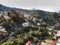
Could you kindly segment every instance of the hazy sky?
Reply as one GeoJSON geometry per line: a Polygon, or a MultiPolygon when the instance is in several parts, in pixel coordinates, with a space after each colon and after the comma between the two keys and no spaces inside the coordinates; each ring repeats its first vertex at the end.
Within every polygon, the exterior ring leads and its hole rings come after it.
{"type": "Polygon", "coordinates": [[[4,4],[3,5],[12,7],[23,8],[30,9],[35,8],[47,11],[56,11],[60,9],[60,0],[0,0],[0,4],[4,4]]]}

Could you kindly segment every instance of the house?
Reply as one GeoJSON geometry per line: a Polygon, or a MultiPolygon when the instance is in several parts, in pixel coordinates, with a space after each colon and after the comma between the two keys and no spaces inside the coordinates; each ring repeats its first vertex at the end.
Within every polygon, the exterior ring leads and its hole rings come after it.
{"type": "Polygon", "coordinates": [[[30,17],[30,15],[25,13],[24,12],[24,17],[27,19],[31,18],[30,17]]]}
{"type": "Polygon", "coordinates": [[[0,36],[4,36],[8,35],[8,34],[5,28],[2,27],[4,26],[0,26],[0,36]]]}
{"type": "Polygon", "coordinates": [[[55,26],[53,32],[54,30],[54,36],[55,34],[54,38],[56,39],[59,35],[60,37],[60,25],[57,25],[55,26]]]}
{"type": "Polygon", "coordinates": [[[1,30],[0,33],[0,39],[3,35],[3,32],[1,30]]]}
{"type": "Polygon", "coordinates": [[[8,15],[8,12],[7,11],[3,11],[3,15],[8,15]]]}
{"type": "Polygon", "coordinates": [[[54,26],[53,26],[48,29],[49,30],[53,30],[54,26]]]}
{"type": "Polygon", "coordinates": [[[0,18],[3,16],[6,20],[7,21],[11,19],[12,18],[8,16],[8,12],[6,11],[0,11],[0,18]]]}
{"type": "Polygon", "coordinates": [[[56,32],[58,33],[55,35],[60,36],[60,30],[56,32]]]}
{"type": "Polygon", "coordinates": [[[7,21],[11,20],[11,17],[7,16],[9,15],[5,15],[3,16],[6,20],[7,21]]]}
{"type": "Polygon", "coordinates": [[[0,26],[0,29],[4,28],[2,27],[4,26],[0,26]]]}
{"type": "Polygon", "coordinates": [[[0,29],[0,31],[4,32],[3,33],[3,36],[7,35],[7,32],[5,28],[4,28],[0,29]]]}
{"type": "Polygon", "coordinates": [[[29,14],[24,13],[24,17],[29,20],[30,20],[34,17],[29,14]]]}
{"type": "Polygon", "coordinates": [[[37,23],[38,27],[40,24],[38,21],[37,23]]]}

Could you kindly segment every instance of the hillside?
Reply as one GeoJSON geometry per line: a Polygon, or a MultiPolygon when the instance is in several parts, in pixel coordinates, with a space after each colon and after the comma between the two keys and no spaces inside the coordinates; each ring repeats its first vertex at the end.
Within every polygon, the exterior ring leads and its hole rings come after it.
{"type": "MultiPolygon", "coordinates": [[[[8,7],[0,4],[0,43],[1,43],[1,45],[22,45],[23,44],[25,39],[29,38],[30,37],[34,38],[34,40],[37,43],[39,42],[40,39],[40,37],[49,37],[52,38],[52,35],[55,35],[53,34],[51,35],[48,33],[50,28],[54,28],[58,24],[59,25],[60,24],[60,13],[56,13],[56,12],[47,12],[47,11],[42,11],[42,10],[27,10],[27,9],[18,9],[18,8],[11,8],[11,7],[8,7]],[[1,41],[4,40],[2,44],[1,41]],[[6,40],[4,40],[5,38],[6,40]],[[10,37],[10,38],[9,37],[10,37]],[[6,39],[7,38],[7,39],[6,39]]],[[[51,33],[53,33],[53,29],[51,29],[51,33]]]]}

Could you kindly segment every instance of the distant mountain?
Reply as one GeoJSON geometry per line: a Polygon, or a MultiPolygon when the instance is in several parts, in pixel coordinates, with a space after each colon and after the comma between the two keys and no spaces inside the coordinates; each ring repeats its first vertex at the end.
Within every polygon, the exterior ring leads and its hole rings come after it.
{"type": "Polygon", "coordinates": [[[1,4],[0,5],[0,10],[4,11],[5,10],[9,10],[10,8],[11,7],[7,7],[1,4]]]}
{"type": "MultiPolygon", "coordinates": [[[[21,12],[22,11],[26,13],[32,11],[27,9],[16,8],[5,6],[1,4],[0,5],[0,10],[4,11],[4,10],[8,11],[6,10],[15,10],[21,12]]],[[[40,10],[36,10],[36,11],[42,13],[40,14],[44,14],[44,11],[40,10]]],[[[33,10],[33,9],[32,8],[32,10],[33,10]]]]}
{"type": "Polygon", "coordinates": [[[1,3],[0,6],[0,10],[4,11],[5,10],[13,10],[20,11],[21,10],[22,11],[26,9],[24,9],[14,8],[2,5],[1,3]]]}
{"type": "Polygon", "coordinates": [[[38,13],[39,17],[38,18],[46,19],[47,21],[46,17],[52,16],[55,12],[49,12],[41,10],[36,10],[38,9],[32,10],[34,9],[30,10],[26,9],[16,8],[5,6],[1,4],[0,5],[0,11],[5,11],[6,10],[7,11],[14,10],[19,13],[23,12],[24,13],[30,14],[31,13],[36,13],[36,16],[38,13]]]}
{"type": "Polygon", "coordinates": [[[36,10],[38,9],[32,10],[34,9],[30,10],[26,9],[16,8],[5,6],[1,4],[0,5],[0,11],[4,11],[7,10],[5,11],[15,10],[15,11],[20,13],[21,12],[29,14],[30,12],[33,13],[35,12],[36,13],[40,15],[38,18],[41,18],[39,17],[43,18],[47,15],[51,15],[49,14],[53,12],[48,12],[41,10],[36,10]]]}

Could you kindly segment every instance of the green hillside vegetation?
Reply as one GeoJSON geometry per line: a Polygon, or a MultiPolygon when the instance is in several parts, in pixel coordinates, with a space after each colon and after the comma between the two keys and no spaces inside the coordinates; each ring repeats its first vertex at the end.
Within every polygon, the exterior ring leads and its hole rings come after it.
{"type": "MultiPolygon", "coordinates": [[[[60,23],[60,13],[56,13],[56,12],[46,12],[46,11],[41,11],[41,10],[30,10],[28,11],[27,9],[26,12],[28,14],[31,16],[36,18],[36,23],[30,22],[32,25],[31,27],[26,27],[26,29],[24,28],[24,29],[22,29],[22,30],[20,29],[20,31],[17,33],[17,35],[13,36],[11,38],[1,44],[1,45],[23,45],[24,41],[29,38],[33,38],[34,40],[37,44],[38,45],[39,40],[39,42],[41,37],[49,37],[49,39],[52,39],[53,35],[54,35],[53,30],[49,30],[49,28],[50,28],[55,25],[54,24],[56,24],[56,20],[58,23],[60,23]],[[37,23],[40,23],[40,25],[37,25],[37,23]],[[51,32],[51,34],[48,33],[48,32],[51,32]],[[47,27],[48,27],[48,30],[47,27]]],[[[10,12],[8,12],[8,16],[11,17],[11,20],[8,21],[6,21],[6,19],[5,20],[3,16],[0,18],[0,24],[2,24],[6,28],[9,34],[8,35],[13,31],[15,31],[11,29],[12,27],[18,26],[19,28],[21,28],[20,26],[22,25],[22,23],[26,22],[25,19],[23,16],[20,16],[21,14],[17,13],[16,11],[11,11],[11,13],[10,12]]],[[[31,20],[28,20],[28,21],[32,21],[33,18],[31,20]]],[[[46,38],[43,38],[45,40],[46,38]]],[[[22,28],[23,28],[23,27],[22,28]]],[[[17,29],[16,29],[17,30],[17,29]]]]}

